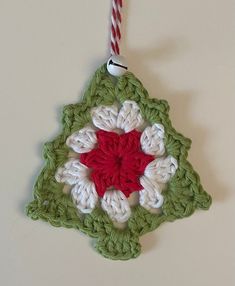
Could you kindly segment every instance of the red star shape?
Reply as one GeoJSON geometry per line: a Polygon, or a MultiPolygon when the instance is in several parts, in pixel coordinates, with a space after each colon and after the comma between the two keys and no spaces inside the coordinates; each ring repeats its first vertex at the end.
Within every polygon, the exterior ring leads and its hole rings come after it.
{"type": "Polygon", "coordinates": [[[85,165],[92,170],[91,173],[91,179],[94,181],[98,195],[102,198],[106,191],[112,188],[122,191],[127,198],[133,192],[142,190],[142,187],[139,182],[139,177],[143,174],[146,167],[154,158],[153,156],[143,153],[140,144],[140,139],[141,133],[135,130],[120,135],[116,133],[101,130],[96,133],[98,143],[96,148],[87,153],[81,154],[80,159],[81,163],[85,165]]]}

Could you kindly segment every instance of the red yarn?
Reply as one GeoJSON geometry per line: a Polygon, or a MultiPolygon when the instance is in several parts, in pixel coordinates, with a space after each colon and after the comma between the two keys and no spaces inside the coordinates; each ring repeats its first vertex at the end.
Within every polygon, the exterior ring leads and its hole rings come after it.
{"type": "Polygon", "coordinates": [[[142,188],[139,182],[139,178],[144,172],[145,168],[154,158],[153,156],[142,153],[140,145],[140,139],[141,133],[135,130],[130,132],[119,135],[117,133],[100,130],[96,134],[98,142],[98,147],[87,153],[81,154],[80,159],[81,163],[92,169],[91,178],[94,181],[98,195],[103,198],[105,191],[113,187],[114,189],[122,191],[127,198],[132,192],[141,190],[142,188]]]}

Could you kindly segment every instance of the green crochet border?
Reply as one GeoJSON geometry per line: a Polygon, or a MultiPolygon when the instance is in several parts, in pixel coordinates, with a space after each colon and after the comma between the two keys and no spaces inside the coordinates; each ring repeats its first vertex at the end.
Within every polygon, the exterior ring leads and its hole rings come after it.
{"type": "Polygon", "coordinates": [[[63,112],[63,132],[52,141],[45,144],[43,150],[46,163],[37,180],[34,187],[34,199],[27,207],[27,215],[35,220],[40,219],[47,221],[54,226],[79,229],[79,230],[96,239],[96,250],[106,258],[124,260],[137,257],[140,254],[141,248],[139,241],[140,236],[157,228],[161,223],[189,216],[197,209],[208,209],[211,203],[211,197],[204,190],[200,183],[199,177],[187,160],[187,152],[190,147],[191,141],[176,131],[172,126],[168,115],[169,109],[168,103],[164,100],[150,99],[146,90],[141,83],[132,73],[128,73],[118,78],[114,78],[108,74],[105,64],[97,70],[87,90],[81,103],[65,106],[63,112]],[[165,128],[165,144],[167,153],[175,157],[178,161],[179,167],[176,173],[163,192],[164,198],[164,202],[161,214],[152,214],[140,206],[136,206],[132,208],[132,214],[125,229],[117,229],[107,215],[100,208],[96,208],[91,214],[82,216],[78,214],[76,209],[69,195],[63,193],[63,184],[57,183],[54,177],[57,168],[65,163],[68,158],[69,149],[65,143],[67,137],[74,132],[84,127],[87,123],[91,121],[90,114],[90,109],[99,105],[110,105],[117,101],[123,102],[128,99],[133,100],[137,102],[145,119],[151,123],[157,122],[163,124],[165,128]]]}

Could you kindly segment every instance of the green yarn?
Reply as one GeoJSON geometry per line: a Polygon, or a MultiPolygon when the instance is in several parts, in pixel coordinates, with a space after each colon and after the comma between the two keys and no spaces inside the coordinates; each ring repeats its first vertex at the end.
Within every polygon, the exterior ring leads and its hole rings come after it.
{"type": "Polygon", "coordinates": [[[43,151],[46,163],[37,180],[34,187],[34,199],[27,207],[27,215],[35,220],[40,219],[47,221],[54,226],[78,229],[95,239],[97,251],[107,258],[125,260],[137,257],[141,251],[139,240],[140,236],[157,228],[161,223],[189,216],[197,209],[208,209],[211,203],[211,197],[204,190],[200,183],[199,177],[187,160],[187,154],[190,147],[191,141],[176,131],[172,126],[168,114],[170,105],[164,100],[150,99],[146,90],[138,79],[131,73],[127,73],[117,79],[108,74],[105,64],[96,71],[81,103],[65,106],[63,112],[63,131],[54,140],[45,144],[43,151]],[[56,182],[55,177],[56,170],[66,162],[68,158],[69,149],[65,143],[67,137],[84,126],[91,121],[90,112],[91,108],[100,105],[111,105],[116,101],[123,102],[128,99],[136,101],[141,110],[143,118],[151,123],[161,123],[165,128],[165,137],[164,141],[167,153],[177,159],[179,166],[175,174],[163,192],[164,200],[161,214],[152,214],[140,206],[132,207],[132,214],[125,229],[117,229],[102,208],[96,208],[90,215],[79,215],[69,195],[63,192],[63,184],[56,182]]]}

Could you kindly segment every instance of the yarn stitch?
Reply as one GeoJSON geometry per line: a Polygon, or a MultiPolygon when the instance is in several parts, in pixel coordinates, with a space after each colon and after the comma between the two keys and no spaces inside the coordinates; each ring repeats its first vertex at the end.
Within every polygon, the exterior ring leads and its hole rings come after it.
{"type": "MultiPolygon", "coordinates": [[[[208,209],[211,203],[211,197],[204,190],[200,183],[199,177],[187,160],[187,155],[191,142],[172,127],[168,114],[170,108],[165,100],[148,99],[148,94],[139,80],[131,73],[127,73],[116,79],[109,75],[104,64],[95,74],[87,90],[81,103],[65,106],[63,114],[63,131],[54,140],[45,144],[44,149],[44,156],[46,163],[34,186],[34,199],[27,207],[27,215],[34,219],[41,219],[49,222],[54,226],[61,226],[78,229],[96,239],[96,250],[107,258],[124,260],[137,257],[141,250],[138,237],[157,228],[161,223],[189,216],[197,209],[208,209]],[[98,140],[97,133],[90,129],[92,122],[95,126],[108,132],[114,132],[116,117],[123,113],[118,110],[118,106],[114,107],[117,103],[124,107],[126,103],[133,106],[128,110],[131,123],[135,120],[135,126],[142,126],[141,118],[150,125],[141,134],[140,141],[143,153],[157,157],[146,166],[143,174],[140,178],[140,183],[143,188],[139,193],[140,204],[130,208],[126,196],[119,190],[110,190],[105,192],[101,202],[101,208],[97,205],[98,197],[95,184],[90,178],[90,169],[79,161],[80,156],[69,159],[72,150],[80,154],[84,154],[96,148],[98,140]],[[124,229],[117,229],[112,220],[126,221],[128,216],[127,225],[124,229]],[[161,204],[161,212],[156,214],[148,210],[157,206],[161,204]],[[72,185],[71,193],[66,192],[64,188],[65,184],[72,185]],[[139,117],[133,116],[132,113],[137,105],[139,117]],[[99,115],[103,118],[108,114],[112,116],[107,120],[99,120],[99,115]],[[158,182],[166,183],[162,193],[158,182]],[[98,107],[100,114],[96,113],[98,107]],[[161,157],[164,153],[168,156],[161,157]]],[[[128,128],[133,128],[133,126],[126,127],[122,125],[127,117],[120,115],[120,125],[126,133],[130,132],[128,128]]]]}
{"type": "Polygon", "coordinates": [[[99,131],[98,130],[97,135],[99,143],[99,148],[93,150],[80,156],[80,162],[93,170],[91,177],[95,183],[97,192],[101,198],[109,187],[121,190],[127,198],[132,192],[141,190],[142,188],[139,182],[140,175],[143,175],[145,168],[154,158],[152,155],[147,155],[140,151],[140,140],[141,132],[133,131],[119,135],[113,132],[99,131]]]}
{"type": "Polygon", "coordinates": [[[157,123],[150,127],[145,128],[143,134],[135,129],[140,129],[144,122],[138,106],[134,101],[127,100],[122,103],[120,110],[118,110],[117,105],[107,106],[102,105],[91,110],[92,121],[95,126],[104,129],[97,131],[90,126],[85,127],[71,135],[65,142],[76,154],[76,161],[71,163],[66,163],[64,167],[60,167],[57,172],[55,177],[58,182],[74,186],[71,191],[72,198],[77,207],[80,212],[85,213],[91,212],[97,202],[97,197],[101,197],[101,206],[113,221],[120,223],[127,221],[131,214],[128,198],[131,193],[140,191],[139,201],[142,206],[148,210],[153,209],[160,208],[164,201],[163,197],[160,193],[162,189],[158,183],[167,183],[174,175],[178,166],[176,159],[171,156],[158,158],[164,154],[164,127],[157,123]],[[84,179],[84,170],[86,170],[86,175],[84,179]]]}

